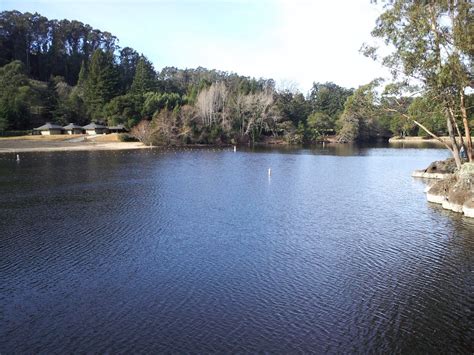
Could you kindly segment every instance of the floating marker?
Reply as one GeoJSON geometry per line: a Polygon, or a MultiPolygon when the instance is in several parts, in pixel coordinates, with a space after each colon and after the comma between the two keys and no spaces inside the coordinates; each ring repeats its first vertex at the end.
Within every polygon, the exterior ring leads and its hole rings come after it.
{"type": "Polygon", "coordinates": [[[20,157],[18,153],[16,156],[16,161],[19,162],[20,161],[20,157]]]}
{"type": "Polygon", "coordinates": [[[268,176],[271,176],[271,168],[269,168],[268,171],[268,176]]]}
{"type": "Polygon", "coordinates": [[[237,151],[237,147],[235,145],[233,148],[234,153],[235,152],[237,151]]]}

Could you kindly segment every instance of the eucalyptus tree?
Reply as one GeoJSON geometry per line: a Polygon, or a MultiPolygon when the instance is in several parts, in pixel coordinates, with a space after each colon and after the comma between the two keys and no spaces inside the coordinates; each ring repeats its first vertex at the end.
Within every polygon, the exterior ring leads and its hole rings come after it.
{"type": "MultiPolygon", "coordinates": [[[[451,144],[444,143],[452,154],[458,167],[462,164],[459,153],[460,145],[456,139],[457,135],[463,146],[463,137],[457,123],[458,118],[462,119],[469,162],[473,160],[472,145],[466,103],[466,91],[473,83],[472,62],[474,51],[474,21],[473,4],[468,0],[429,0],[425,1],[409,0],[385,0],[383,12],[377,20],[372,36],[383,40],[392,49],[389,54],[381,57],[382,63],[390,69],[401,90],[415,85],[419,87],[418,94],[426,95],[442,103],[448,132],[451,144]]],[[[362,50],[367,55],[377,60],[380,52],[376,47],[364,45],[362,50]]],[[[436,135],[416,120],[414,122],[434,138],[439,139],[436,135]]]]}

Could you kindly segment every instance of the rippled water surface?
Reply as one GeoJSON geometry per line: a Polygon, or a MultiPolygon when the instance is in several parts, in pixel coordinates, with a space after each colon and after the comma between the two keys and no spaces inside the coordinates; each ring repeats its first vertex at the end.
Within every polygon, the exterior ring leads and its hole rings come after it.
{"type": "Polygon", "coordinates": [[[446,150],[430,149],[357,148],[344,146],[335,148],[246,150],[235,153],[229,150],[151,150],[112,152],[43,153],[22,154],[19,164],[12,155],[0,155],[0,353],[141,352],[235,352],[426,353],[472,353],[472,274],[474,239],[474,221],[425,202],[423,182],[410,178],[411,171],[428,165],[433,160],[447,157],[446,150]]]}

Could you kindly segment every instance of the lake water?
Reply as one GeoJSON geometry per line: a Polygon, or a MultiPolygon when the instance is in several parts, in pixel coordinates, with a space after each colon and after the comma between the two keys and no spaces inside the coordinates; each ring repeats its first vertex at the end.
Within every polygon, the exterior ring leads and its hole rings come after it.
{"type": "Polygon", "coordinates": [[[400,149],[343,146],[307,149],[211,150],[152,150],[105,152],[24,153],[18,164],[12,155],[0,155],[0,353],[140,352],[205,353],[253,352],[288,353],[302,352],[353,353],[473,353],[472,336],[474,221],[426,202],[423,192],[426,184],[410,177],[411,172],[449,155],[442,149],[400,149]]]}

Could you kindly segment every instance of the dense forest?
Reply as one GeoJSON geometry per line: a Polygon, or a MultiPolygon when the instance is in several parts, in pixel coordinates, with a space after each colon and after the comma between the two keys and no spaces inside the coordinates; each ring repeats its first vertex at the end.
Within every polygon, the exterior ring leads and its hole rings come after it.
{"type": "MultiPolygon", "coordinates": [[[[83,125],[91,121],[112,125],[121,124],[134,129],[135,135],[143,140],[161,144],[210,143],[244,143],[261,141],[273,137],[295,144],[315,142],[330,134],[342,142],[368,140],[395,135],[428,135],[419,124],[438,135],[448,134],[442,102],[429,95],[398,95],[392,90],[381,90],[382,81],[378,79],[356,89],[342,87],[333,83],[314,83],[308,94],[277,87],[272,79],[257,79],[226,72],[202,68],[186,69],[166,67],[158,72],[146,57],[129,47],[121,48],[116,36],[74,20],[51,20],[39,14],[5,11],[0,14],[0,135],[32,129],[48,121],[64,125],[71,122],[83,125]]],[[[473,116],[468,105],[468,116],[473,116]]],[[[468,95],[465,100],[473,101],[468,95]]]]}

